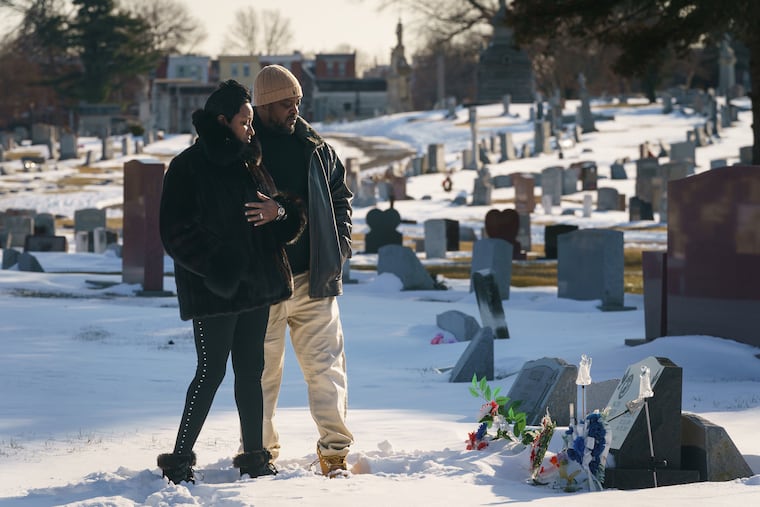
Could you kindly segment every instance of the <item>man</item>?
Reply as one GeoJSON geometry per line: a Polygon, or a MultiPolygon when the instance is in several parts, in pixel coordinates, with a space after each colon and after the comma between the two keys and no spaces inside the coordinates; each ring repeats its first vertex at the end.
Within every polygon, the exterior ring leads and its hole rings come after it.
{"type": "Polygon", "coordinates": [[[287,253],[294,276],[294,292],[292,298],[271,307],[265,344],[265,367],[262,378],[264,397],[263,443],[276,459],[279,454],[279,437],[273,422],[281,382],[284,359],[286,327],[290,329],[291,342],[307,384],[310,410],[318,429],[317,454],[322,474],[331,477],[342,474],[347,468],[346,456],[354,438],[346,426],[347,396],[347,382],[344,340],[336,296],[342,294],[342,265],[351,253],[351,193],[345,182],[345,169],[335,152],[298,113],[303,91],[296,77],[287,69],[278,65],[270,65],[261,69],[254,82],[254,127],[262,147],[264,165],[271,174],[279,191],[303,200],[308,213],[306,230],[296,243],[287,247],[287,253]]]}

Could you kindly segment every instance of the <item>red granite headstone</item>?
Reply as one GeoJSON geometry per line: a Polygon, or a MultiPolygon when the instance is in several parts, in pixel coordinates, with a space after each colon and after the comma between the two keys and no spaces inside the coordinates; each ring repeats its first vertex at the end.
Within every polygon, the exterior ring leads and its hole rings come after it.
{"type": "Polygon", "coordinates": [[[164,258],[164,251],[159,232],[159,212],[165,164],[158,162],[146,162],[138,160],[130,160],[124,164],[124,174],[122,272],[123,283],[141,284],[144,291],[163,292],[164,258]]]}
{"type": "Polygon", "coordinates": [[[710,335],[734,340],[760,347],[760,262],[760,171],[757,166],[732,166],[712,170],[668,183],[668,246],[666,266],[667,302],[667,335],[710,335]]]}

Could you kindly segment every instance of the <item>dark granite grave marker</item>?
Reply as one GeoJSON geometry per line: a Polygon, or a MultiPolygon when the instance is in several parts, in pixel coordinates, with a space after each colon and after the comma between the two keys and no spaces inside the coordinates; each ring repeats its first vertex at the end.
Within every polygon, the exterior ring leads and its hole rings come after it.
{"type": "Polygon", "coordinates": [[[629,220],[633,221],[654,220],[652,204],[634,196],[629,199],[629,220]]]}
{"type": "Polygon", "coordinates": [[[379,249],[386,245],[402,245],[403,239],[402,234],[395,229],[401,222],[400,214],[393,208],[382,210],[375,208],[366,213],[366,223],[370,227],[370,231],[365,235],[365,253],[378,253],[379,249]]]}
{"type": "Polygon", "coordinates": [[[557,259],[557,239],[559,235],[569,232],[577,231],[579,226],[567,224],[553,224],[545,226],[544,235],[544,239],[545,259],[557,259]]]}
{"type": "Polygon", "coordinates": [[[577,366],[569,364],[562,359],[545,357],[540,359],[526,362],[521,369],[507,396],[514,401],[521,401],[518,410],[526,413],[528,425],[539,425],[548,408],[551,418],[556,421],[569,421],[570,416],[569,405],[577,401],[576,390],[577,366]]]}
{"type": "Polygon", "coordinates": [[[2,269],[8,269],[12,267],[18,263],[18,259],[21,253],[17,250],[13,248],[3,248],[2,250],[3,254],[2,259],[2,269]]]}
{"type": "Polygon", "coordinates": [[[494,376],[494,338],[492,330],[487,327],[480,329],[470,342],[454,367],[450,375],[449,382],[471,382],[473,375],[476,375],[478,379],[485,377],[488,380],[493,380],[494,376]]]}
{"type": "Polygon", "coordinates": [[[67,238],[64,236],[31,235],[25,237],[24,252],[67,252],[67,238]]]}
{"type": "Polygon", "coordinates": [[[639,397],[642,365],[649,368],[650,384],[654,395],[647,399],[651,429],[658,486],[695,482],[698,478],[698,472],[689,470],[681,470],[681,415],[682,393],[682,369],[666,358],[650,356],[639,362],[631,365],[627,368],[607,407],[609,426],[611,434],[610,454],[614,457],[615,467],[606,469],[605,488],[629,489],[655,487],[649,443],[649,434],[645,408],[643,403],[631,410],[625,405],[639,397]]]}
{"type": "Polygon", "coordinates": [[[506,339],[510,337],[506,322],[500,293],[493,275],[487,268],[483,270],[477,271],[472,274],[472,282],[481,318],[482,326],[491,328],[496,338],[502,339],[506,339]]]}
{"type": "Polygon", "coordinates": [[[597,190],[597,211],[619,210],[619,193],[617,189],[609,187],[602,187],[597,190]]]}
{"type": "Polygon", "coordinates": [[[37,259],[37,258],[30,254],[25,252],[19,254],[17,261],[18,269],[19,271],[30,272],[44,272],[44,270],[37,259]]]}
{"type": "Polygon", "coordinates": [[[52,214],[48,213],[39,213],[34,216],[34,235],[51,236],[55,236],[55,218],[52,214]]]}
{"type": "Polygon", "coordinates": [[[707,335],[721,337],[760,347],[760,234],[760,172],[756,166],[732,166],[716,171],[708,171],[668,183],[669,209],[667,268],[667,335],[707,335]]]}
{"type": "Polygon", "coordinates": [[[152,163],[139,160],[130,160],[124,164],[123,209],[122,282],[132,284],[141,284],[145,293],[163,293],[164,261],[164,250],[159,231],[159,211],[165,164],[158,162],[152,163]]]}

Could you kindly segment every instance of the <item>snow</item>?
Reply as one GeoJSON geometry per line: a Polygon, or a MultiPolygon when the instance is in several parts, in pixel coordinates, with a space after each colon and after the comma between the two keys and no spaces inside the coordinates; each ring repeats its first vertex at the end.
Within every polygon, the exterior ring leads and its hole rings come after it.
{"type": "MultiPolygon", "coordinates": [[[[156,454],[172,450],[187,385],[196,365],[190,324],[180,321],[175,297],[137,297],[139,287],[121,283],[121,260],[113,254],[74,253],[35,253],[46,273],[0,270],[0,506],[182,506],[189,505],[240,506],[447,505],[553,504],[586,505],[755,505],[760,499],[760,439],[754,434],[760,415],[760,368],[755,347],[712,336],[665,337],[636,347],[625,346],[625,339],[644,337],[643,296],[626,293],[625,302],[634,311],[600,312],[597,301],[558,299],[556,287],[511,288],[510,298],[503,301],[511,339],[495,341],[495,380],[488,383],[507,393],[524,362],[552,356],[577,365],[583,353],[592,358],[591,376],[595,382],[621,377],[627,366],[650,356],[666,357],[683,369],[683,408],[724,428],[756,475],[744,479],[637,490],[569,493],[529,484],[529,449],[500,440],[481,451],[465,451],[466,434],[476,429],[480,401],[470,395],[467,384],[448,382],[448,372],[466,348],[467,343],[430,343],[439,332],[435,316],[452,308],[480,318],[468,280],[446,279],[447,291],[402,291],[395,276],[353,268],[340,303],[346,342],[350,390],[349,423],[356,440],[348,457],[350,478],[329,480],[312,472],[317,432],[308,410],[305,384],[289,347],[277,419],[283,445],[276,477],[241,480],[231,464],[239,439],[230,368],[195,448],[199,468],[197,484],[167,485],[155,463],[156,454]]],[[[365,156],[340,140],[345,135],[384,137],[423,153],[431,142],[444,143],[454,191],[443,192],[441,174],[411,177],[407,190],[414,199],[394,203],[405,222],[399,229],[406,235],[422,237],[422,223],[429,218],[454,218],[480,232],[485,211],[495,206],[453,206],[451,200],[460,192],[471,194],[474,171],[461,171],[460,153],[471,144],[466,110],[460,109],[456,120],[446,119],[444,111],[405,113],[358,122],[315,126],[332,138],[342,158],[365,156]]],[[[618,159],[636,160],[640,143],[679,142],[703,117],[678,113],[663,115],[659,105],[594,104],[594,111],[614,119],[596,122],[599,132],[584,135],[581,144],[564,147],[565,160],[549,155],[490,165],[492,175],[535,171],[580,160],[597,160],[602,185],[633,196],[635,164],[626,162],[629,180],[609,180],[609,165],[618,159]]],[[[0,209],[22,207],[72,217],[75,209],[109,206],[108,217],[120,216],[122,159],[98,162],[93,183],[78,191],[56,192],[56,180],[75,173],[82,160],[60,162],[48,172],[0,176],[0,209]]],[[[658,222],[630,223],[626,212],[596,212],[584,219],[580,191],[549,211],[538,208],[532,217],[533,243],[542,243],[544,224],[569,223],[584,227],[622,227],[627,245],[665,250],[666,232],[658,222]]],[[[740,147],[752,144],[751,113],[743,110],[738,121],[710,146],[697,149],[697,172],[708,170],[710,160],[724,158],[736,163],[740,147]]],[[[512,104],[512,117],[501,116],[501,104],[478,106],[480,137],[509,129],[518,147],[533,140],[526,106],[512,104]]],[[[189,135],[176,135],[146,146],[146,157],[165,160],[189,144],[189,135]]],[[[351,264],[355,268],[373,266],[377,257],[357,250],[351,264]]],[[[366,232],[366,207],[354,209],[355,231],[366,232]]],[[[514,189],[494,190],[495,203],[512,200],[514,189]]],[[[97,156],[98,140],[84,139],[79,142],[97,156]]],[[[166,276],[163,289],[174,292],[174,277],[166,276]]],[[[556,436],[548,450],[558,452],[562,443],[556,436]]],[[[456,261],[457,253],[442,261],[422,260],[427,263],[456,261]]],[[[12,169],[18,161],[0,163],[12,169]]]]}

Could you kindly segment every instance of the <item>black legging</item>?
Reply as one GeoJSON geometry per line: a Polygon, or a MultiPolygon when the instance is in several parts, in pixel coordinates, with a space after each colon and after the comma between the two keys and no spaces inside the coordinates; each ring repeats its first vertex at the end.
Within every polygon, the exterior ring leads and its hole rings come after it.
{"type": "Polygon", "coordinates": [[[174,450],[177,454],[188,454],[193,448],[208,414],[216,393],[224,377],[228,358],[231,352],[234,377],[234,391],[241,427],[244,451],[248,452],[262,449],[262,434],[263,406],[261,384],[261,377],[264,365],[264,341],[270,306],[265,307],[238,314],[207,317],[193,320],[197,365],[195,375],[188,388],[184,410],[174,450]]]}

